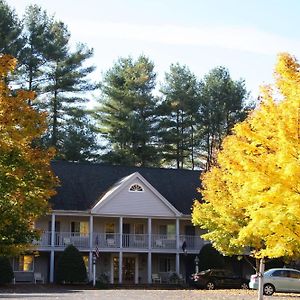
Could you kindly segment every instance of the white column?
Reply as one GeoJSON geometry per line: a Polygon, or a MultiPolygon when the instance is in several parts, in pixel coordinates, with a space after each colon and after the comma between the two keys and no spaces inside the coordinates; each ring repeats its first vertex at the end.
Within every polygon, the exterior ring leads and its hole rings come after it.
{"type": "Polygon", "coordinates": [[[119,239],[120,247],[122,250],[123,246],[123,237],[122,239],[123,235],[123,217],[119,217],[119,239]]]}
{"type": "Polygon", "coordinates": [[[52,214],[51,223],[51,247],[54,247],[55,245],[55,221],[56,215],[54,214],[52,214]]]}
{"type": "Polygon", "coordinates": [[[176,256],[176,273],[179,274],[180,274],[180,255],[177,251],[176,256]]]}
{"type": "Polygon", "coordinates": [[[148,218],[148,250],[150,251],[152,247],[152,219],[150,218],[148,218]]]}
{"type": "Polygon", "coordinates": [[[119,252],[119,283],[122,284],[122,273],[123,257],[123,253],[121,252],[119,252]]]}
{"type": "Polygon", "coordinates": [[[148,256],[147,271],[148,271],[147,274],[148,284],[151,284],[152,282],[152,253],[150,252],[148,252],[148,256]]]}
{"type": "Polygon", "coordinates": [[[179,232],[180,234],[179,225],[179,218],[176,218],[176,248],[178,252],[180,248],[180,236],[179,232]]]}
{"type": "Polygon", "coordinates": [[[151,284],[152,282],[152,252],[151,254],[152,246],[152,219],[150,218],[148,218],[148,251],[147,268],[147,280],[148,284],[151,284]]]}
{"type": "Polygon", "coordinates": [[[53,283],[54,281],[54,250],[51,250],[50,257],[50,283],[53,283]]]}
{"type": "Polygon", "coordinates": [[[176,255],[176,273],[179,274],[180,274],[180,257],[179,253],[180,245],[180,233],[179,222],[179,218],[176,218],[176,252],[177,250],[176,255]]]}
{"type": "Polygon", "coordinates": [[[50,262],[50,270],[49,279],[50,283],[53,283],[54,281],[54,256],[55,238],[55,220],[56,216],[53,212],[51,220],[51,245],[50,262]]]}
{"type": "Polygon", "coordinates": [[[91,251],[89,251],[89,280],[92,281],[93,279],[93,252],[91,251]]]}
{"type": "Polygon", "coordinates": [[[137,255],[135,258],[135,284],[138,284],[139,282],[138,277],[139,279],[139,260],[137,255]]]}
{"type": "Polygon", "coordinates": [[[92,280],[93,278],[93,217],[94,216],[90,215],[89,224],[89,249],[90,247],[89,256],[89,279],[92,280]]]}

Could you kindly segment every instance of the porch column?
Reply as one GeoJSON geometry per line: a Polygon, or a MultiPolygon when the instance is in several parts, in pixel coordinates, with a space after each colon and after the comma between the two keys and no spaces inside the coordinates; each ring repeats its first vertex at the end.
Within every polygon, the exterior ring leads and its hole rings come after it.
{"type": "Polygon", "coordinates": [[[53,283],[54,281],[54,250],[51,250],[50,257],[50,283],[53,283]]]}
{"type": "Polygon", "coordinates": [[[93,215],[90,215],[89,226],[89,249],[90,247],[89,256],[89,279],[92,280],[93,278],[93,215]]]}
{"type": "Polygon", "coordinates": [[[121,241],[123,241],[122,237],[123,233],[123,217],[119,217],[119,242],[120,240],[119,245],[121,250],[123,247],[123,242],[121,241]]]}
{"type": "Polygon", "coordinates": [[[180,274],[180,255],[177,251],[176,256],[176,273],[179,274],[180,274]]]}
{"type": "Polygon", "coordinates": [[[152,219],[150,218],[148,218],[148,251],[147,274],[147,280],[148,284],[151,284],[152,282],[152,256],[151,252],[152,248],[152,219]]]}
{"type": "Polygon", "coordinates": [[[176,218],[176,250],[179,251],[180,247],[180,237],[179,222],[179,218],[176,218]]]}
{"type": "Polygon", "coordinates": [[[123,253],[121,252],[119,252],[119,283],[122,284],[122,273],[123,257],[123,253]]]}
{"type": "Polygon", "coordinates": [[[89,270],[88,275],[90,281],[94,280],[93,279],[93,252],[91,251],[89,251],[89,268],[88,266],[89,270]]]}
{"type": "Polygon", "coordinates": [[[152,219],[150,218],[148,218],[148,250],[150,251],[152,248],[152,219]]]}
{"type": "Polygon", "coordinates": [[[51,220],[51,247],[53,248],[55,245],[55,220],[56,216],[53,212],[51,220]]]}
{"type": "Polygon", "coordinates": [[[179,274],[180,274],[180,256],[179,252],[180,246],[180,233],[179,222],[179,218],[176,218],[176,252],[177,250],[176,255],[176,273],[179,274]]]}
{"type": "Polygon", "coordinates": [[[148,284],[151,284],[152,282],[152,253],[150,252],[148,252],[148,256],[147,271],[148,271],[147,274],[147,278],[148,284]]]}
{"type": "Polygon", "coordinates": [[[50,283],[53,283],[54,281],[54,256],[55,238],[55,222],[56,216],[53,212],[51,219],[51,245],[50,262],[50,270],[49,279],[50,283]]]}

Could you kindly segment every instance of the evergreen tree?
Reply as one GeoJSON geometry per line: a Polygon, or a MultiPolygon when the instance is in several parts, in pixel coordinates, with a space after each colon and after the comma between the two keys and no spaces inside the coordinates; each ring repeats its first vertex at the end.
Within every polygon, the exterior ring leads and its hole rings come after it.
{"type": "Polygon", "coordinates": [[[58,260],[57,264],[56,273],[56,281],[60,283],[81,283],[87,281],[87,273],[85,265],[81,254],[75,246],[69,245],[62,253],[58,260]]]}
{"type": "Polygon", "coordinates": [[[22,23],[19,19],[14,9],[10,8],[5,0],[0,0],[0,54],[8,54],[13,56],[19,59],[20,51],[23,49],[25,41],[22,35],[22,30],[23,28],[22,23]]]}
{"type": "Polygon", "coordinates": [[[94,161],[99,159],[97,152],[99,148],[97,144],[97,138],[94,126],[91,121],[86,112],[82,110],[76,109],[72,114],[72,118],[68,120],[67,124],[64,128],[64,137],[61,152],[60,150],[59,158],[70,161],[94,161]]]}
{"type": "Polygon", "coordinates": [[[3,284],[11,283],[14,277],[14,275],[12,267],[8,258],[3,256],[0,256],[0,285],[3,284]]]}
{"type": "Polygon", "coordinates": [[[34,91],[40,94],[42,92],[42,88],[46,81],[45,73],[51,52],[53,49],[52,45],[51,28],[53,25],[54,21],[53,17],[49,17],[46,11],[43,11],[38,5],[30,5],[26,10],[24,20],[24,26],[26,42],[21,54],[20,61],[21,64],[19,81],[23,84],[22,88],[34,91]]]}
{"type": "Polygon", "coordinates": [[[199,120],[199,109],[200,103],[199,88],[199,84],[194,74],[193,75],[187,66],[181,66],[178,64],[172,64],[169,73],[166,73],[164,85],[160,88],[164,96],[163,100],[158,110],[160,116],[157,128],[159,136],[163,160],[163,164],[171,165],[175,162],[177,168],[190,167],[194,168],[195,164],[195,155],[196,147],[199,143],[199,136],[197,136],[199,120]]]}
{"type": "Polygon", "coordinates": [[[155,84],[154,64],[145,56],[141,56],[135,61],[131,58],[120,58],[116,64],[106,73],[102,85],[103,96],[101,100],[99,109],[96,112],[99,122],[99,129],[102,135],[109,143],[110,149],[103,158],[105,160],[115,164],[139,165],[140,166],[154,165],[158,162],[157,152],[154,144],[155,140],[153,129],[153,124],[155,120],[155,99],[152,94],[155,84]]]}
{"type": "Polygon", "coordinates": [[[206,163],[206,168],[208,168],[215,157],[215,153],[220,147],[222,139],[229,134],[234,124],[244,119],[246,116],[249,108],[244,104],[248,94],[243,80],[235,81],[231,79],[229,72],[225,67],[217,67],[210,71],[204,78],[203,83],[201,86],[201,123],[203,131],[202,148],[206,163]]]}
{"type": "Polygon", "coordinates": [[[88,48],[82,44],[77,44],[77,48],[73,53],[69,49],[69,42],[70,34],[65,24],[61,22],[54,22],[51,31],[51,36],[52,42],[48,65],[45,74],[47,79],[46,84],[43,89],[44,94],[40,101],[40,107],[46,110],[49,116],[48,143],[59,151],[63,144],[64,135],[63,134],[63,128],[68,120],[73,117],[74,111],[82,109],[81,104],[88,101],[86,93],[96,88],[95,84],[90,83],[88,76],[95,68],[92,66],[85,67],[86,60],[93,56],[93,50],[88,48]]]}

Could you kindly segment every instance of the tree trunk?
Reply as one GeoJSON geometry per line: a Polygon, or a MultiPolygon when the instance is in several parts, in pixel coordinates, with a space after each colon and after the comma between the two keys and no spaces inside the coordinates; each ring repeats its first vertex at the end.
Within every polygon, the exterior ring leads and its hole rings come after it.
{"type": "Polygon", "coordinates": [[[263,300],[263,296],[264,276],[265,262],[263,258],[260,259],[260,260],[258,276],[258,294],[258,300],[263,300]]]}

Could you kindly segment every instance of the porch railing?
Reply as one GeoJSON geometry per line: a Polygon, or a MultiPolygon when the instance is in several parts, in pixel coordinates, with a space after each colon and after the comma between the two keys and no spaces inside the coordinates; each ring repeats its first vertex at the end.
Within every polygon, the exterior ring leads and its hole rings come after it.
{"type": "MultiPolygon", "coordinates": [[[[148,234],[122,234],[122,236],[117,233],[93,233],[92,247],[95,248],[97,245],[99,249],[117,249],[121,248],[130,249],[149,249],[148,240],[148,234]]],[[[80,249],[89,249],[90,245],[90,237],[88,234],[84,234],[65,232],[55,232],[54,237],[54,248],[63,248],[70,244],[72,244],[80,249]]],[[[175,235],[169,236],[170,235],[152,234],[150,240],[150,249],[172,250],[176,250],[177,243],[175,235]]],[[[180,250],[185,240],[186,250],[200,250],[205,243],[204,240],[197,236],[179,235],[179,248],[180,250]]],[[[52,247],[51,240],[51,232],[47,231],[42,234],[39,241],[33,243],[39,247],[52,247]]]]}

